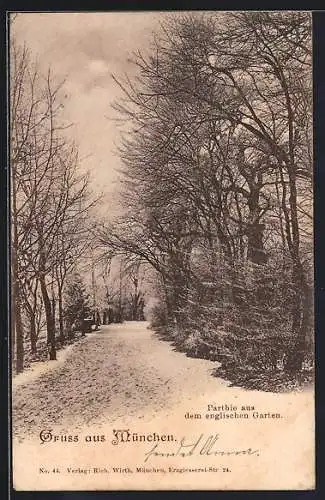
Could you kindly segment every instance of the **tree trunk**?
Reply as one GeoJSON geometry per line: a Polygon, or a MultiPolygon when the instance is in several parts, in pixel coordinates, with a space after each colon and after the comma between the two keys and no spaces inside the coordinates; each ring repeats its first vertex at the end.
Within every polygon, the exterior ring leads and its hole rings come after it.
{"type": "Polygon", "coordinates": [[[264,249],[263,240],[264,224],[254,223],[249,228],[247,232],[248,234],[248,251],[247,256],[250,261],[256,264],[266,264],[268,259],[266,253],[264,249]]]}
{"type": "Polygon", "coordinates": [[[53,295],[51,300],[52,304],[52,313],[53,325],[54,331],[56,330],[55,317],[56,311],[56,307],[55,298],[53,295]]]}
{"type": "MultiPolygon", "coordinates": [[[[300,240],[297,204],[297,168],[295,154],[295,136],[294,114],[288,84],[282,67],[278,65],[276,69],[276,74],[281,84],[286,101],[288,120],[288,156],[280,159],[286,164],[288,177],[289,193],[289,214],[285,212],[287,226],[291,225],[291,235],[287,228],[288,245],[291,255],[293,263],[293,271],[292,275],[295,294],[293,308],[293,312],[292,333],[294,341],[292,346],[288,353],[285,365],[285,370],[289,373],[295,375],[302,370],[302,366],[306,350],[306,338],[308,327],[312,296],[299,255],[300,240]]],[[[285,183],[283,183],[283,189],[285,189],[285,183]]]]}
{"type": "Polygon", "coordinates": [[[11,357],[12,369],[14,370],[15,363],[16,359],[16,353],[15,349],[16,345],[16,299],[15,284],[15,280],[18,278],[16,277],[13,269],[14,267],[13,261],[14,257],[14,249],[12,252],[12,275],[11,280],[12,278],[11,299],[11,316],[10,314],[11,322],[11,357]]]}
{"type": "Polygon", "coordinates": [[[16,343],[15,341],[16,349],[16,372],[17,374],[22,372],[24,368],[24,333],[21,314],[21,302],[20,285],[17,277],[14,282],[13,291],[13,299],[15,303],[15,308],[13,320],[14,328],[14,334],[16,338],[16,343]]]}
{"type": "Polygon", "coordinates": [[[59,286],[58,289],[58,298],[59,318],[59,334],[60,342],[63,343],[64,343],[65,339],[64,328],[63,309],[62,289],[63,288],[59,286]]]}
{"type": "Polygon", "coordinates": [[[165,323],[166,325],[173,324],[175,320],[174,311],[174,302],[172,296],[172,285],[169,281],[167,277],[163,276],[162,275],[162,280],[165,298],[165,304],[166,310],[165,323]]]}
{"type": "Polygon", "coordinates": [[[133,279],[134,289],[134,299],[132,302],[132,320],[136,320],[137,319],[137,315],[138,297],[138,279],[136,278],[133,279]]]}
{"type": "Polygon", "coordinates": [[[44,275],[41,275],[40,280],[41,289],[43,301],[45,309],[46,322],[47,328],[47,343],[49,348],[49,352],[50,360],[56,360],[55,332],[54,323],[53,319],[51,303],[48,293],[47,289],[44,275]]]}
{"type": "Polygon", "coordinates": [[[18,301],[20,301],[20,297],[16,295],[16,314],[15,323],[16,329],[15,327],[16,333],[16,372],[19,373],[23,371],[24,367],[24,334],[21,316],[21,312],[20,303],[18,306],[18,301]]]}
{"type": "Polygon", "coordinates": [[[37,351],[37,336],[36,331],[35,316],[30,316],[30,335],[31,349],[31,353],[35,354],[37,351]]]}
{"type": "Polygon", "coordinates": [[[16,372],[19,373],[23,371],[24,365],[24,334],[21,313],[21,295],[18,271],[18,231],[16,196],[16,169],[14,163],[12,166],[12,211],[13,233],[12,256],[12,326],[13,324],[12,333],[12,353],[13,357],[16,349],[16,372]]]}
{"type": "Polygon", "coordinates": [[[12,351],[13,358],[16,353],[16,373],[22,372],[24,367],[24,333],[21,314],[21,294],[18,273],[17,244],[15,244],[17,239],[15,236],[17,231],[16,225],[14,228],[14,242],[12,252],[12,280],[13,284],[12,291],[12,345],[13,353],[12,351]]]}
{"type": "Polygon", "coordinates": [[[262,185],[262,178],[260,174],[255,179],[255,175],[251,175],[249,179],[247,177],[246,179],[249,185],[250,191],[247,202],[249,210],[249,218],[250,222],[247,229],[248,243],[248,250],[247,257],[252,262],[259,265],[266,264],[268,259],[264,247],[263,238],[265,225],[260,223],[260,208],[259,204],[260,200],[260,192],[262,185]]]}
{"type": "Polygon", "coordinates": [[[308,327],[309,328],[311,324],[313,295],[312,289],[308,283],[304,272],[300,263],[297,263],[294,267],[294,278],[296,289],[295,298],[293,306],[293,313],[292,334],[294,341],[288,350],[287,357],[285,364],[285,371],[291,375],[295,375],[302,370],[302,367],[306,352],[308,327]]]}
{"type": "Polygon", "coordinates": [[[16,315],[16,311],[15,302],[16,302],[13,290],[14,287],[12,287],[11,302],[11,362],[12,370],[14,370],[16,358],[16,354],[15,349],[16,343],[15,339],[16,335],[16,320],[15,322],[16,315]]]}

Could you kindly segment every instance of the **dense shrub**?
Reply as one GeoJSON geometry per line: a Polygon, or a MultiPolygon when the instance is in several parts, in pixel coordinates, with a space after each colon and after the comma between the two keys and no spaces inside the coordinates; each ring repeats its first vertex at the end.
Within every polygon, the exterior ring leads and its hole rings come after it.
{"type": "MultiPolygon", "coordinates": [[[[275,389],[272,383],[284,370],[284,365],[288,348],[293,341],[290,320],[293,289],[291,281],[288,262],[279,260],[277,254],[272,257],[266,265],[261,266],[247,262],[237,262],[234,268],[218,263],[218,270],[212,267],[208,268],[210,260],[207,254],[194,267],[196,276],[203,276],[201,280],[194,279],[187,285],[186,302],[175,317],[181,318],[181,325],[175,325],[175,321],[167,323],[166,309],[161,303],[154,305],[152,327],[165,330],[165,336],[173,341],[178,350],[185,352],[190,356],[217,361],[222,364],[215,373],[239,385],[257,387],[261,376],[268,376],[271,388],[275,389]]],[[[310,370],[312,366],[313,352],[312,334],[310,335],[309,347],[305,355],[305,368],[310,370]]],[[[267,390],[266,381],[263,390],[267,390]]],[[[312,332],[312,325],[308,328],[312,332]]],[[[282,384],[282,379],[277,383],[282,384]]]]}

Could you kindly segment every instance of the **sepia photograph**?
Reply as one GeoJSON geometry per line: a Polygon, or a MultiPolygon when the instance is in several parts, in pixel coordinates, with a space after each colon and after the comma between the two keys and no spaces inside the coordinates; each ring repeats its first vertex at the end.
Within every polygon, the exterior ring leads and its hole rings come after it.
{"type": "Polygon", "coordinates": [[[11,374],[11,429],[13,485],[16,490],[311,490],[315,488],[314,339],[313,103],[312,15],[309,11],[15,12],[8,13],[8,36],[11,310],[10,354],[11,374]]]}

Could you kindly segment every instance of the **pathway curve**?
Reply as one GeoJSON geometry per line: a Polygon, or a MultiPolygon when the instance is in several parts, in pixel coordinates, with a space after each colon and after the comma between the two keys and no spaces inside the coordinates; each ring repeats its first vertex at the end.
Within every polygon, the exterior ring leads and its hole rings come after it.
{"type": "Polygon", "coordinates": [[[68,428],[87,425],[100,424],[104,421],[111,423],[125,417],[142,419],[148,416],[152,417],[163,409],[167,413],[178,405],[181,400],[190,402],[209,390],[215,391],[219,387],[225,387],[227,383],[210,375],[215,363],[204,360],[189,358],[184,354],[174,351],[169,343],[162,341],[149,329],[147,322],[127,322],[121,325],[102,326],[100,331],[92,333],[73,346],[65,357],[64,361],[36,378],[32,376],[13,388],[13,434],[21,438],[29,436],[36,429],[48,428],[52,425],[68,428]]]}

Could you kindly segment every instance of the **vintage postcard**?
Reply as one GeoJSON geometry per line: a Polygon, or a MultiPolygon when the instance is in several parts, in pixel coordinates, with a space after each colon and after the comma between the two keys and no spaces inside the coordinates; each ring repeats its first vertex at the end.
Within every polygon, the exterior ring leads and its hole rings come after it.
{"type": "Polygon", "coordinates": [[[306,490],[315,489],[313,271],[312,15],[301,11],[243,11],[147,12],[13,12],[8,15],[9,43],[11,279],[12,465],[15,490],[306,490]]]}

